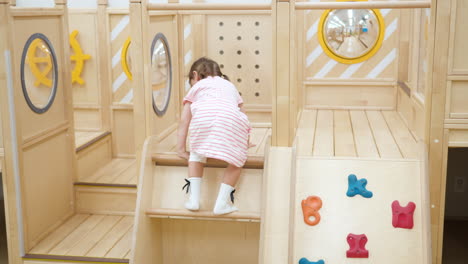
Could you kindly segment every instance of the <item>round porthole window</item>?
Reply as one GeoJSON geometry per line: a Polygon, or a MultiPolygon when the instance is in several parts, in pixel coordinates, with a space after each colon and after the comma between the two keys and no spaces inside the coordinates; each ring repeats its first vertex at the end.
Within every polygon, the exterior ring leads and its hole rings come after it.
{"type": "Polygon", "coordinates": [[[358,63],[366,60],[372,57],[381,47],[385,33],[385,26],[383,17],[378,10],[362,9],[340,9],[338,10],[328,10],[324,12],[320,20],[319,29],[319,41],[323,49],[328,56],[341,63],[350,64],[358,63]]]}
{"type": "Polygon", "coordinates": [[[47,37],[40,33],[35,33],[28,38],[24,47],[21,60],[21,69],[20,69],[22,89],[25,99],[29,107],[36,113],[41,114],[46,112],[52,105],[57,91],[58,77],[57,61],[55,53],[51,43],[47,37]]]}
{"type": "Polygon", "coordinates": [[[168,42],[166,38],[162,33],[158,33],[154,38],[151,47],[151,81],[153,109],[158,116],[162,116],[167,110],[169,103],[171,93],[172,83],[172,74],[170,52],[168,42]]]}

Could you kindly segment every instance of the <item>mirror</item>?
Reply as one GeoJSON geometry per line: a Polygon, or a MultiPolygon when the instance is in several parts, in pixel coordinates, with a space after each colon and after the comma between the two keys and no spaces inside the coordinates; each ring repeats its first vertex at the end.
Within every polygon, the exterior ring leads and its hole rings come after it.
{"type": "Polygon", "coordinates": [[[327,10],[322,16],[319,28],[320,30],[319,39],[323,49],[329,56],[339,62],[351,64],[361,62],[368,59],[376,53],[380,47],[382,43],[384,35],[384,25],[383,18],[378,10],[360,9],[342,9],[338,10],[327,10]]]}
{"type": "Polygon", "coordinates": [[[170,57],[170,53],[168,43],[166,38],[162,33],[158,33],[153,40],[151,51],[151,63],[152,67],[151,74],[151,83],[153,104],[153,108],[155,112],[158,116],[162,116],[166,111],[168,107],[171,92],[172,78],[171,62],[170,57]]]}
{"type": "Polygon", "coordinates": [[[51,106],[55,97],[57,86],[58,76],[56,55],[49,40],[44,34],[36,33],[29,37],[24,47],[21,62],[21,80],[23,93],[28,106],[36,113],[40,114],[46,112],[51,106]]]}

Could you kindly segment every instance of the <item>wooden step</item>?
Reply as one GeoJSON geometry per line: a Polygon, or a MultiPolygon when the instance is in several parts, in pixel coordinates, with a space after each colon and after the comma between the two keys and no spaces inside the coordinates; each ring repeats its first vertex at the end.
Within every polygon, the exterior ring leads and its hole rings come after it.
{"type": "Polygon", "coordinates": [[[113,186],[79,185],[75,184],[74,188],[75,194],[75,209],[77,213],[96,214],[109,214],[130,215],[134,215],[137,195],[137,190],[136,186],[131,187],[113,186]]]}
{"type": "MultiPolygon", "coordinates": [[[[168,152],[164,153],[157,153],[153,154],[152,158],[156,165],[165,166],[188,166],[188,161],[184,159],[177,156],[177,153],[173,152],[168,152]]],[[[243,167],[247,169],[263,169],[264,165],[264,155],[249,155],[246,162],[243,167]]],[[[223,168],[227,167],[228,163],[216,159],[208,158],[205,167],[214,168],[223,168]]]]}
{"type": "Polygon", "coordinates": [[[260,212],[234,212],[229,214],[221,215],[216,215],[211,211],[199,211],[195,212],[183,209],[147,209],[145,214],[149,217],[154,218],[168,218],[185,219],[208,220],[220,220],[241,221],[260,222],[260,212]]]}
{"type": "Polygon", "coordinates": [[[83,150],[104,138],[111,135],[111,131],[75,131],[75,141],[76,151],[77,153],[83,150]]]}
{"type": "Polygon", "coordinates": [[[200,211],[196,212],[192,212],[184,208],[184,204],[188,196],[182,189],[188,176],[188,167],[164,166],[156,166],[153,172],[153,187],[151,205],[147,207],[146,211],[147,217],[170,218],[203,219],[235,221],[260,221],[262,193],[263,170],[259,169],[243,169],[238,183],[236,187],[234,205],[240,210],[230,214],[217,216],[212,213],[213,208],[217,197],[224,173],[224,169],[216,168],[205,168],[204,175],[201,186],[200,205],[200,211]]]}
{"type": "Polygon", "coordinates": [[[112,186],[112,185],[124,187],[132,187],[136,186],[137,182],[137,165],[135,159],[119,158],[114,158],[106,164],[99,168],[95,172],[83,177],[79,178],[76,184],[83,185],[97,185],[112,186]]]}

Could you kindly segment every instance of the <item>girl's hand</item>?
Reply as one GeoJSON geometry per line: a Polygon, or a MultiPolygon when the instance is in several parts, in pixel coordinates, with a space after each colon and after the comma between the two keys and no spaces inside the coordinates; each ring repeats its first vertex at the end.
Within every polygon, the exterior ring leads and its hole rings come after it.
{"type": "Polygon", "coordinates": [[[189,160],[189,152],[185,151],[178,151],[177,156],[186,160],[189,160]]]}

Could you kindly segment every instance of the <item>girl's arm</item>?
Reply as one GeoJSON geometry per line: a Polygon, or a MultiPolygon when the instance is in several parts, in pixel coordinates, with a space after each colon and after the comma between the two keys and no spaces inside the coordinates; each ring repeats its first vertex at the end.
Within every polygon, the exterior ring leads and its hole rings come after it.
{"type": "Polygon", "coordinates": [[[182,112],[181,119],[179,123],[178,131],[177,136],[177,154],[178,156],[187,160],[189,159],[189,154],[186,150],[186,142],[188,131],[188,130],[192,116],[191,111],[191,103],[187,101],[184,105],[182,112]]]}

